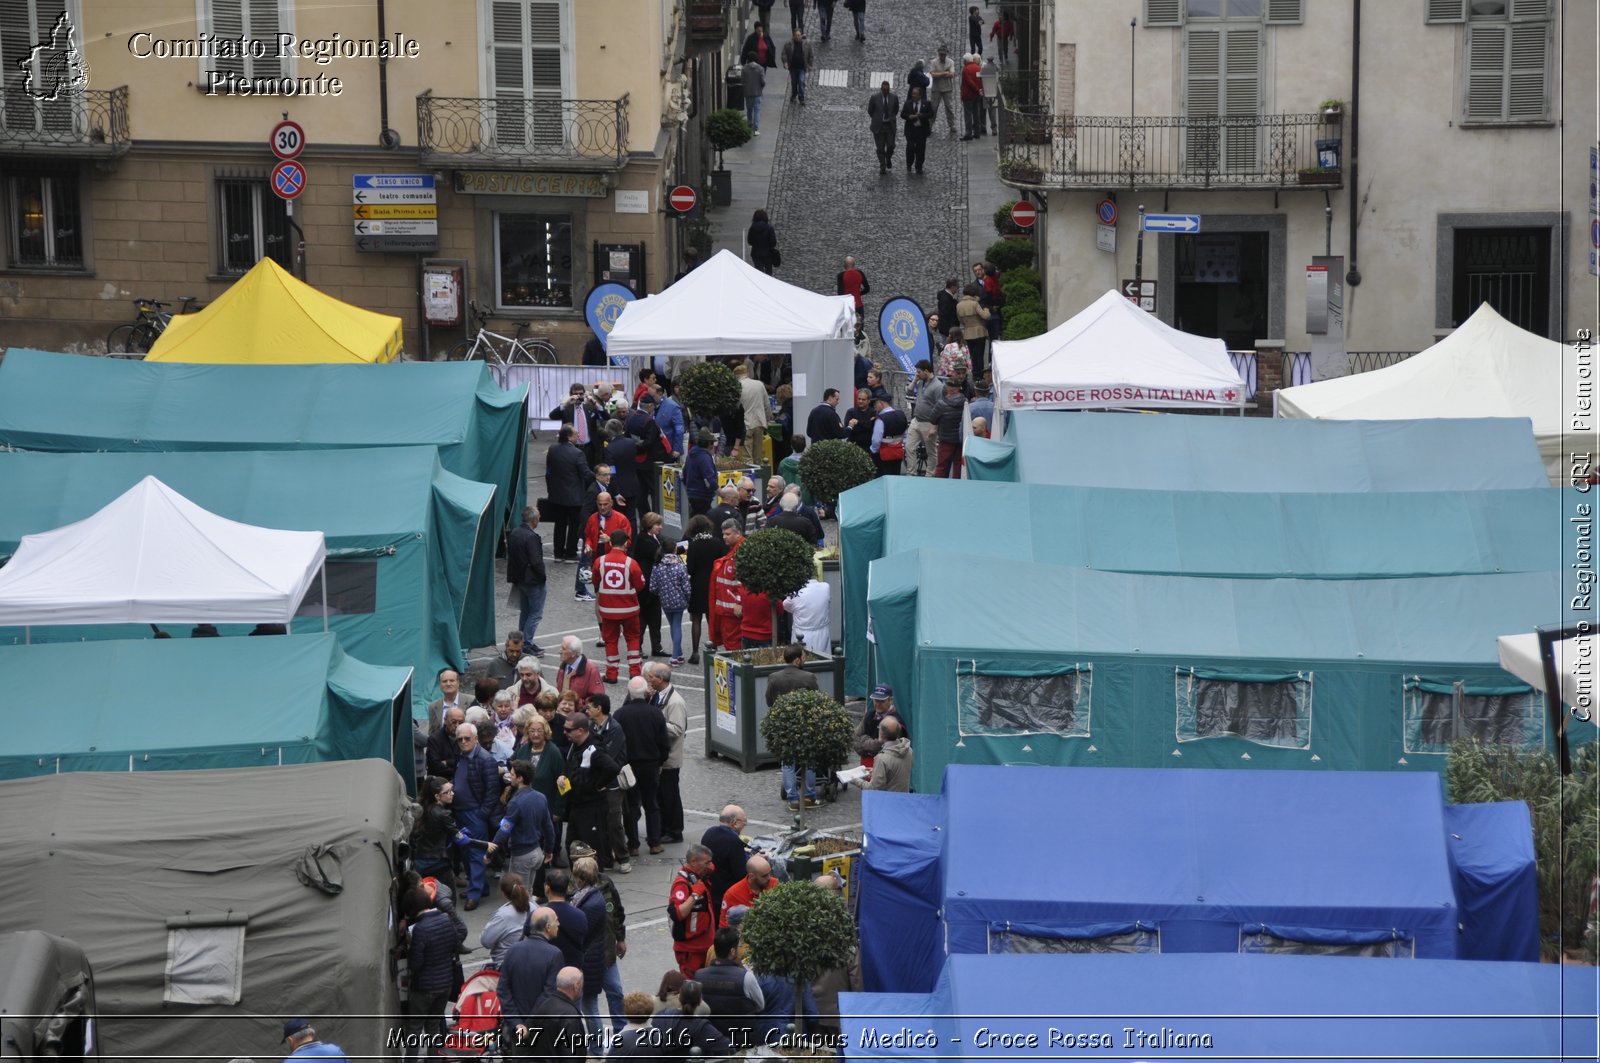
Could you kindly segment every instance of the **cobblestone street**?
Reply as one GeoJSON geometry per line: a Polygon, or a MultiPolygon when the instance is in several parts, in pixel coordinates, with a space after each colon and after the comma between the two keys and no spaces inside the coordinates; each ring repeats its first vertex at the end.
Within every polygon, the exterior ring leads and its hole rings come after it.
{"type": "MultiPolygon", "coordinates": [[[[968,250],[968,153],[978,153],[992,174],[992,138],[965,143],[949,138],[939,117],[929,141],[924,175],[908,175],[905,169],[903,124],[897,137],[894,168],[880,176],[865,104],[882,80],[888,79],[903,105],[907,95],[904,79],[916,59],[932,60],[940,43],[950,45],[957,58],[966,45],[965,4],[943,0],[870,0],[866,14],[866,43],[855,43],[851,18],[840,0],[830,43],[821,43],[814,8],[808,8],[806,28],[816,53],[817,69],[809,74],[806,106],[787,100],[788,74],[781,68],[770,72],[765,101],[769,114],[782,107],[767,204],[784,258],[779,278],[812,290],[832,292],[843,255],[853,254],[874,288],[867,298],[868,333],[876,336],[876,315],[886,299],[903,294],[928,305],[947,276],[965,276],[968,250]]],[[[792,36],[787,3],[773,7],[773,38],[780,46],[792,36]]],[[[748,226],[749,214],[734,211],[733,226],[748,226]]]]}

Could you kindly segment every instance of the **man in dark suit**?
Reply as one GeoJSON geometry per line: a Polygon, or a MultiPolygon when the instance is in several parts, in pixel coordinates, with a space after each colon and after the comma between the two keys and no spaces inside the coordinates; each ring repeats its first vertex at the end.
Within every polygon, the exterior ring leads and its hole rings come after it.
{"type": "Polygon", "coordinates": [[[947,329],[958,321],[956,307],[960,297],[960,281],[956,278],[950,278],[947,282],[945,288],[938,293],[937,300],[939,318],[942,327],[947,329]]]}
{"type": "Polygon", "coordinates": [[[718,491],[719,503],[710,509],[707,515],[712,522],[713,532],[720,535],[723,522],[732,518],[740,527],[742,531],[746,525],[744,514],[739,510],[739,491],[737,485],[725,484],[718,491]]]}
{"type": "Polygon", "coordinates": [[[537,1006],[555,991],[557,974],[564,964],[562,951],[551,940],[559,931],[558,915],[549,907],[538,907],[529,916],[530,935],[509,947],[501,963],[497,991],[504,1024],[523,1038],[537,1006]]]}
{"type": "Polygon", "coordinates": [[[891,83],[885,79],[880,86],[880,91],[870,97],[867,103],[871,131],[875,141],[880,167],[880,174],[887,173],[892,163],[895,146],[897,121],[900,113],[900,102],[898,96],[891,91],[891,83]]]}
{"type": "MultiPolygon", "coordinates": [[[[923,171],[927,141],[931,134],[934,111],[932,104],[926,99],[922,89],[913,87],[901,115],[905,123],[906,145],[906,164],[908,173],[914,171],[919,174],[923,171]]],[[[943,305],[943,295],[941,295],[941,309],[943,305]]],[[[953,315],[954,298],[951,302],[953,315]]]]}
{"type": "Polygon", "coordinates": [[[549,995],[535,1008],[528,1025],[526,1040],[520,1037],[522,1027],[518,1027],[519,1039],[517,1055],[553,1063],[581,1063],[592,1055],[603,1054],[603,1046],[597,1042],[594,1053],[590,1051],[583,1017],[577,1005],[582,996],[583,974],[579,968],[568,966],[557,972],[555,992],[549,995]]]}
{"type": "Polygon", "coordinates": [[[721,811],[718,822],[703,834],[701,844],[712,851],[713,870],[707,882],[712,914],[719,915],[722,896],[726,889],[746,875],[747,850],[740,833],[749,821],[740,806],[730,804],[721,811]]]}
{"type": "Polygon", "coordinates": [[[579,519],[586,489],[594,477],[581,449],[574,444],[575,430],[570,424],[561,428],[558,441],[546,454],[546,489],[555,525],[553,551],[556,561],[577,562],[580,528],[579,519]]]}
{"type": "Polygon", "coordinates": [[[811,442],[841,438],[845,435],[837,410],[840,399],[840,391],[835,388],[829,388],[824,392],[823,401],[810,412],[807,422],[806,435],[811,442]]]}

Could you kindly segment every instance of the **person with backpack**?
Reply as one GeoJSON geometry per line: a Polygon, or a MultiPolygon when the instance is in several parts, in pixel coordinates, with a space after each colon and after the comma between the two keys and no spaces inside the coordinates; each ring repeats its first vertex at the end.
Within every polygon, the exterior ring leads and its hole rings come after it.
{"type": "Polygon", "coordinates": [[[673,941],[674,956],[685,979],[693,979],[706,962],[706,951],[713,943],[717,920],[709,890],[709,877],[714,868],[711,849],[699,844],[688,847],[685,862],[671,883],[667,913],[673,941]]]}

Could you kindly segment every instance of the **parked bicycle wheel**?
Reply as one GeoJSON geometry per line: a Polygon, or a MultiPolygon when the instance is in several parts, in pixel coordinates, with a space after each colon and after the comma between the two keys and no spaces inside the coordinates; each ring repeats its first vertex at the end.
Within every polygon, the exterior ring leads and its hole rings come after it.
{"type": "Polygon", "coordinates": [[[484,357],[483,353],[484,347],[472,341],[463,341],[450,348],[447,358],[453,361],[476,360],[482,361],[484,357]]]}
{"type": "Polygon", "coordinates": [[[531,364],[548,365],[558,365],[558,359],[554,345],[547,341],[537,340],[523,341],[524,353],[530,357],[531,364]]]}
{"type": "Polygon", "coordinates": [[[107,338],[107,353],[146,354],[155,341],[156,333],[149,325],[143,323],[122,324],[112,329],[107,338]]]}

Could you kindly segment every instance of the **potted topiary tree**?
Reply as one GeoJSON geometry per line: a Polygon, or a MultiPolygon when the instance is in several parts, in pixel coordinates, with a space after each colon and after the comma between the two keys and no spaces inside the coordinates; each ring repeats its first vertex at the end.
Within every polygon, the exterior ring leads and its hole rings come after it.
{"type": "Polygon", "coordinates": [[[738,380],[732,370],[720,362],[707,360],[692,365],[678,375],[676,382],[676,394],[685,411],[686,420],[691,420],[694,412],[706,417],[719,416],[739,408],[740,390],[738,380]]]}
{"type": "Polygon", "coordinates": [[[843,492],[874,479],[875,469],[872,460],[863,450],[846,440],[825,440],[809,446],[800,460],[800,477],[815,498],[825,507],[829,517],[836,513],[839,497],[843,492]]]}
{"type": "Polygon", "coordinates": [[[766,528],[747,536],[735,557],[735,577],[751,591],[768,595],[771,607],[774,638],[778,629],[778,616],[782,601],[800,590],[815,576],[816,566],[815,548],[794,532],[781,528],[766,528]]]}
{"type": "MultiPolygon", "coordinates": [[[[853,747],[855,725],[837,700],[819,691],[801,689],[787,694],[777,700],[761,722],[760,729],[769,751],[776,756],[780,764],[793,764],[799,776],[809,769],[819,775],[836,772],[842,768],[853,747]]],[[[803,827],[805,801],[799,801],[800,822],[803,827]]]]}
{"type": "Polygon", "coordinates": [[[723,165],[723,152],[741,146],[753,138],[753,130],[743,110],[728,108],[714,112],[706,119],[705,128],[707,138],[717,153],[717,169],[712,172],[712,199],[715,206],[727,206],[732,203],[731,174],[723,165]]]}
{"type": "Polygon", "coordinates": [[[797,1027],[803,1027],[802,1005],[807,987],[827,971],[848,965],[857,946],[856,926],[841,898],[832,891],[821,889],[809,881],[783,882],[762,895],[758,904],[751,907],[740,926],[742,942],[746,945],[751,966],[757,973],[775,975],[794,982],[797,1027]]]}

